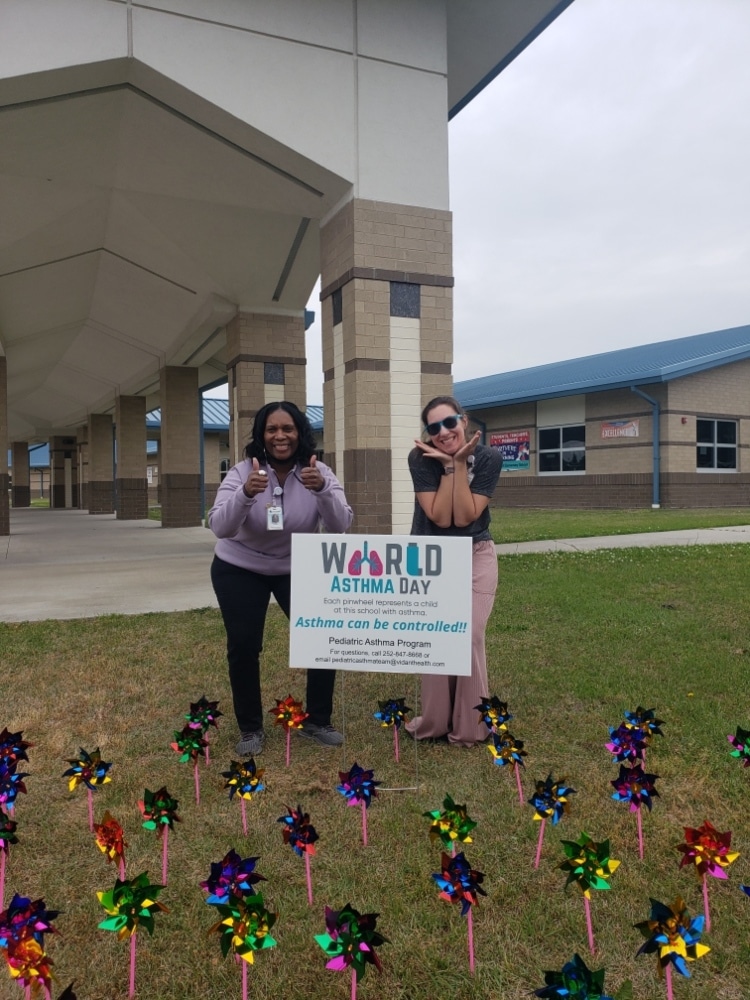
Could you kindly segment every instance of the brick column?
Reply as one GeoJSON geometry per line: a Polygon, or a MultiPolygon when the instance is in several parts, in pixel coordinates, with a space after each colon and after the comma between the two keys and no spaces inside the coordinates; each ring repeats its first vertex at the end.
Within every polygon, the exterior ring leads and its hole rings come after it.
{"type": "Polygon", "coordinates": [[[0,355],[0,536],[8,536],[10,532],[9,489],[8,448],[8,410],[7,387],[7,360],[5,355],[0,355]]]}
{"type": "Polygon", "coordinates": [[[31,493],[30,484],[30,467],[28,442],[12,442],[12,508],[26,508],[30,506],[31,493]]]}
{"type": "Polygon", "coordinates": [[[77,448],[79,509],[83,510],[88,509],[88,425],[85,424],[78,427],[76,432],[77,448]]]}
{"type": "Polygon", "coordinates": [[[204,456],[203,460],[205,504],[208,510],[212,506],[221,481],[220,464],[221,459],[220,448],[220,437],[218,433],[204,434],[204,456]]]}
{"type": "Polygon", "coordinates": [[[78,507],[78,475],[77,444],[75,436],[53,436],[49,441],[51,482],[50,489],[50,506],[54,509],[70,509],[78,507]]]}
{"type": "Polygon", "coordinates": [[[284,399],[293,402],[304,411],[306,404],[305,355],[305,334],[304,313],[297,316],[255,313],[238,313],[227,326],[227,365],[230,419],[230,460],[233,465],[239,461],[250,436],[254,416],[265,403],[284,399]]]}
{"type": "Polygon", "coordinates": [[[200,465],[200,407],[197,368],[169,366],[161,369],[161,426],[160,475],[162,522],[163,528],[198,526],[202,523],[200,465]]]}
{"type": "Polygon", "coordinates": [[[450,212],[353,199],[321,228],[323,358],[326,460],[335,468],[355,512],[354,531],[409,533],[414,497],[406,459],[420,430],[420,409],[431,397],[452,391],[452,248],[450,212]]]}
{"type": "Polygon", "coordinates": [[[146,398],[141,396],[120,396],[116,399],[115,416],[116,450],[117,461],[116,476],[116,519],[148,519],[148,486],[146,474],[146,398]]]}
{"type": "Polygon", "coordinates": [[[114,512],[113,434],[113,423],[111,415],[93,413],[89,415],[88,430],[88,514],[110,514],[114,512]]]}

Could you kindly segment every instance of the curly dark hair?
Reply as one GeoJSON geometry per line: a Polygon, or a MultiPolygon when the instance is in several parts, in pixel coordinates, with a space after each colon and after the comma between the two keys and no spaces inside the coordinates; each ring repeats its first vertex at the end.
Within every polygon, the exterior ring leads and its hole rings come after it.
{"type": "Polygon", "coordinates": [[[298,448],[294,457],[297,462],[304,466],[308,466],[311,456],[316,453],[316,444],[313,431],[309,421],[305,414],[292,402],[284,400],[265,404],[256,414],[250,439],[244,451],[245,457],[249,459],[256,458],[262,464],[267,464],[267,457],[264,442],[264,434],[267,421],[270,414],[280,409],[287,413],[292,419],[298,432],[299,438],[298,448]]]}

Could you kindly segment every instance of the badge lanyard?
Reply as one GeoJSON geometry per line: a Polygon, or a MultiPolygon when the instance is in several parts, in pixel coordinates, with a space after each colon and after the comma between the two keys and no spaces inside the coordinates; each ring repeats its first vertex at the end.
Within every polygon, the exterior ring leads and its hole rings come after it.
{"type": "Polygon", "coordinates": [[[273,501],[267,505],[267,530],[272,531],[279,531],[283,530],[283,489],[279,484],[273,488],[273,501]]]}

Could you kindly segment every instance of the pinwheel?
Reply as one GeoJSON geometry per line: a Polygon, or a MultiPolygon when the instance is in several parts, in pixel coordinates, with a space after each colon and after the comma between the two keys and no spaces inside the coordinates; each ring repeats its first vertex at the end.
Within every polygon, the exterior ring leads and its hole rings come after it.
{"type": "Polygon", "coordinates": [[[47,910],[43,900],[39,899],[32,902],[30,898],[15,894],[12,898],[7,909],[0,913],[0,948],[7,949],[13,942],[17,942],[26,937],[33,937],[40,945],[44,946],[44,935],[48,933],[55,933],[53,922],[58,915],[58,911],[47,910]]]}
{"type": "Polygon", "coordinates": [[[276,707],[268,711],[274,716],[274,724],[286,728],[286,767],[290,764],[291,729],[301,729],[304,721],[309,717],[309,713],[305,712],[300,701],[295,700],[290,693],[285,699],[276,700],[276,707]]]}
{"type": "Polygon", "coordinates": [[[17,763],[5,758],[0,758],[0,806],[10,813],[14,810],[17,796],[20,792],[25,794],[27,790],[23,780],[29,774],[17,771],[17,763]]]}
{"type": "Polygon", "coordinates": [[[4,811],[0,810],[0,910],[4,909],[4,894],[6,863],[10,846],[18,842],[18,839],[15,832],[17,828],[17,823],[7,815],[4,811]]]}
{"type": "Polygon", "coordinates": [[[174,823],[182,821],[177,814],[178,801],[172,798],[166,788],[162,787],[154,793],[146,788],[143,800],[139,801],[139,807],[144,818],[143,827],[147,829],[156,831],[158,837],[162,838],[163,843],[162,872],[162,883],[166,886],[167,880],[168,854],[168,834],[170,829],[174,829],[174,823]]]}
{"type": "Polygon", "coordinates": [[[108,862],[114,861],[118,863],[120,880],[125,882],[125,864],[124,849],[128,846],[124,839],[123,828],[119,823],[107,810],[100,824],[95,824],[94,829],[96,837],[96,845],[105,855],[108,862]]]}
{"type": "Polygon", "coordinates": [[[491,733],[490,739],[487,748],[496,765],[502,767],[512,764],[514,769],[519,797],[519,802],[522,806],[524,801],[519,766],[525,766],[523,759],[527,754],[523,749],[524,743],[513,736],[505,727],[500,731],[491,733]]]}
{"type": "Polygon", "coordinates": [[[687,977],[691,976],[686,962],[694,961],[707,953],[711,949],[699,941],[703,931],[704,919],[701,915],[690,920],[683,900],[678,897],[670,907],[652,898],[650,915],[648,919],[634,925],[647,940],[638,951],[636,955],[657,953],[657,967],[659,975],[665,970],[667,995],[668,1000],[673,1000],[671,971],[673,966],[680,975],[687,977]]]}
{"type": "Polygon", "coordinates": [[[567,859],[558,866],[562,871],[567,873],[566,887],[572,883],[577,883],[583,894],[589,945],[592,955],[595,951],[595,946],[590,909],[591,890],[608,890],[610,885],[608,880],[621,863],[611,858],[609,841],[598,842],[594,841],[583,831],[577,841],[561,841],[567,859]]]}
{"type": "Polygon", "coordinates": [[[643,760],[647,744],[643,730],[623,724],[615,728],[609,727],[610,739],[604,746],[613,756],[613,762],[621,763],[625,761],[632,763],[637,763],[643,760]]]}
{"type": "Polygon", "coordinates": [[[284,843],[289,845],[300,856],[304,857],[305,863],[308,898],[309,905],[313,905],[313,898],[310,865],[310,858],[315,852],[314,843],[320,838],[310,822],[309,814],[303,812],[299,804],[296,810],[288,807],[286,814],[277,820],[284,824],[282,835],[284,843]]]}
{"type": "Polygon", "coordinates": [[[193,762],[196,805],[200,803],[200,783],[198,761],[202,755],[205,760],[206,749],[208,744],[201,732],[186,724],[180,732],[174,731],[174,740],[170,745],[180,756],[179,761],[182,763],[193,762]]]}
{"type": "Polygon", "coordinates": [[[130,966],[129,997],[135,996],[136,933],[139,927],[143,927],[149,934],[153,936],[154,924],[154,915],[158,912],[168,912],[167,908],[156,899],[164,885],[154,885],[149,883],[147,871],[131,879],[123,881],[117,879],[112,890],[104,892],[97,892],[97,898],[108,914],[107,918],[98,925],[99,929],[115,932],[119,941],[130,936],[130,966]]]}
{"type": "Polygon", "coordinates": [[[218,709],[218,701],[208,701],[204,695],[195,703],[191,703],[189,711],[185,716],[188,726],[192,729],[200,732],[201,736],[205,737],[205,749],[204,758],[207,767],[210,762],[209,742],[207,734],[210,727],[218,728],[217,720],[223,715],[218,709]]]}
{"type": "Polygon", "coordinates": [[[702,884],[704,906],[705,926],[707,931],[711,930],[708,896],[707,875],[722,879],[727,879],[726,869],[738,858],[739,852],[731,852],[731,831],[720,833],[708,820],[700,828],[684,828],[686,841],[675,848],[684,854],[679,867],[694,864],[696,873],[702,884]]]}
{"type": "Polygon", "coordinates": [[[200,883],[201,888],[208,893],[205,903],[216,906],[228,904],[232,896],[243,898],[254,895],[256,890],[252,887],[258,882],[266,879],[254,870],[259,857],[254,857],[242,859],[234,849],[230,849],[221,862],[212,863],[209,877],[200,883]]]}
{"type": "Polygon", "coordinates": [[[615,790],[611,797],[617,801],[629,803],[629,810],[636,813],[639,850],[639,858],[643,858],[644,850],[642,824],[642,806],[645,805],[650,811],[652,807],[652,799],[659,796],[654,786],[659,775],[645,773],[641,765],[637,764],[631,767],[621,765],[618,778],[610,782],[615,790]]]}
{"type": "Polygon", "coordinates": [[[648,710],[639,705],[633,712],[624,712],[627,727],[638,729],[643,733],[646,742],[648,745],[654,735],[664,736],[660,727],[664,724],[662,720],[656,719],[654,709],[648,710]]]}
{"type": "Polygon", "coordinates": [[[80,784],[84,784],[87,790],[89,825],[90,832],[94,831],[93,810],[93,793],[99,785],[108,783],[112,780],[108,773],[113,764],[102,761],[99,747],[89,754],[82,747],[79,751],[80,757],[76,759],[68,759],[68,763],[72,766],[61,775],[68,778],[68,788],[71,792],[80,784]]]}
{"type": "Polygon", "coordinates": [[[593,971],[589,969],[578,954],[574,954],[572,960],[566,963],[560,972],[554,971],[548,971],[544,973],[546,986],[534,991],[534,996],[551,1000],[555,998],[569,998],[569,1000],[614,1000],[603,994],[604,984],[604,970],[593,971]]]}
{"type": "Polygon", "coordinates": [[[750,767],[750,731],[743,730],[741,727],[737,727],[736,734],[733,736],[728,734],[727,738],[733,748],[730,755],[743,761],[743,767],[750,767]]]}
{"type": "Polygon", "coordinates": [[[265,787],[261,780],[264,774],[264,769],[257,769],[254,760],[251,756],[247,761],[231,761],[229,770],[221,773],[226,780],[224,787],[229,790],[230,802],[236,794],[240,802],[243,832],[247,836],[246,802],[251,801],[254,794],[264,791],[265,787]]]}
{"type": "Polygon", "coordinates": [[[444,848],[450,847],[454,855],[456,841],[466,844],[472,842],[471,832],[478,824],[469,817],[465,805],[457,805],[449,794],[443,799],[443,810],[435,810],[424,813],[423,816],[432,820],[429,832],[430,839],[433,843],[438,839],[444,848]]]}
{"type": "Polygon", "coordinates": [[[413,710],[405,704],[405,698],[397,698],[378,702],[379,709],[372,716],[380,722],[382,728],[392,727],[394,738],[394,753],[397,763],[400,756],[399,743],[399,729],[406,720],[406,715],[413,710]]]}
{"type": "Polygon", "coordinates": [[[376,929],[378,913],[361,914],[348,903],[341,910],[336,911],[326,906],[325,911],[326,934],[315,935],[315,940],[324,951],[329,959],[326,963],[326,968],[336,971],[341,971],[351,968],[352,972],[351,999],[356,1000],[357,983],[365,974],[368,963],[374,965],[378,971],[382,971],[381,963],[375,949],[389,940],[376,929]]]}
{"type": "Polygon", "coordinates": [[[11,977],[22,987],[26,989],[26,996],[30,998],[32,988],[40,984],[45,988],[45,997],[50,998],[50,988],[52,975],[50,967],[53,963],[38,940],[31,936],[24,936],[18,939],[10,941],[6,951],[6,960],[11,977]]]}
{"type": "Polygon", "coordinates": [[[228,904],[219,904],[216,908],[222,919],[210,928],[209,933],[217,932],[220,936],[220,945],[224,958],[231,950],[242,962],[242,992],[243,1000],[247,1000],[247,969],[249,964],[253,964],[255,952],[275,947],[276,941],[270,936],[270,930],[277,918],[277,914],[269,912],[264,905],[262,894],[258,894],[244,898],[233,896],[228,904]]]}
{"type": "Polygon", "coordinates": [[[336,789],[347,799],[347,805],[352,806],[360,805],[362,810],[362,828],[363,844],[367,846],[367,824],[366,811],[369,807],[373,798],[377,795],[377,786],[382,783],[374,780],[374,771],[364,769],[355,762],[349,772],[339,772],[340,783],[336,789]]]}
{"type": "Polygon", "coordinates": [[[533,868],[538,869],[542,850],[545,827],[547,819],[551,819],[553,825],[557,825],[565,814],[570,810],[569,795],[575,794],[576,790],[564,784],[565,779],[561,778],[558,782],[554,782],[550,773],[546,780],[536,782],[534,795],[527,801],[535,808],[534,821],[541,821],[536,854],[533,868]]]}
{"type": "Polygon", "coordinates": [[[475,708],[480,714],[480,721],[484,722],[489,732],[494,733],[507,729],[507,724],[513,717],[508,711],[507,703],[500,701],[495,695],[483,698],[475,708]]]}
{"type": "Polygon", "coordinates": [[[440,898],[452,903],[461,903],[461,916],[467,916],[467,928],[469,948],[469,962],[470,972],[474,971],[473,918],[472,908],[478,901],[478,894],[487,895],[481,887],[485,875],[478,870],[472,869],[462,851],[450,858],[444,851],[441,855],[441,872],[432,875],[440,890],[440,898]]]}
{"type": "Polygon", "coordinates": [[[22,732],[11,733],[5,726],[0,735],[0,759],[4,760],[9,764],[13,765],[21,761],[28,761],[27,749],[35,745],[24,740],[22,732]]]}

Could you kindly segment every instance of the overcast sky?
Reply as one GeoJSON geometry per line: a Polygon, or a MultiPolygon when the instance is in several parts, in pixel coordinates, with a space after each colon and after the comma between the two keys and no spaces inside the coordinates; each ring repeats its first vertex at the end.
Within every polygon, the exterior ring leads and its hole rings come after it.
{"type": "MultiPolygon", "coordinates": [[[[454,376],[458,380],[750,323],[750,0],[576,0],[571,7],[450,124],[451,206],[454,216],[455,330],[454,376]]],[[[318,321],[308,334],[308,402],[323,401],[318,321]]],[[[320,315],[317,289],[309,306],[320,315]]]]}

